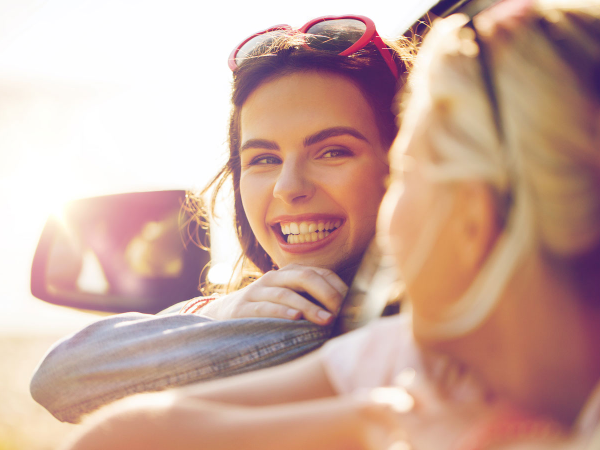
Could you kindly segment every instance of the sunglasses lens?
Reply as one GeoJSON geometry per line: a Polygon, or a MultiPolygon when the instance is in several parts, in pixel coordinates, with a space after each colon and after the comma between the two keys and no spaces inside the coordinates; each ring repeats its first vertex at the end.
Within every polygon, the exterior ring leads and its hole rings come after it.
{"type": "Polygon", "coordinates": [[[347,49],[360,39],[366,31],[366,26],[362,21],[354,19],[337,19],[333,20],[328,20],[320,22],[314,25],[305,32],[311,36],[307,36],[306,41],[311,47],[319,50],[330,51],[340,53],[347,49]]]}
{"type": "Polygon", "coordinates": [[[288,33],[286,30],[274,30],[256,36],[251,39],[241,46],[236,55],[235,61],[238,66],[247,58],[263,55],[272,52],[277,44],[278,38],[288,33]]]}

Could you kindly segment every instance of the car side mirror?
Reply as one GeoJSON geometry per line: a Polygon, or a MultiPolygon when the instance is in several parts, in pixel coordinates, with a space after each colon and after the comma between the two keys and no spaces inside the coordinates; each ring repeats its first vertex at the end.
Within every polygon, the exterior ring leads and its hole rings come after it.
{"type": "MultiPolygon", "coordinates": [[[[210,260],[208,251],[199,247],[190,237],[189,214],[182,210],[186,191],[154,191],[103,196],[72,201],[65,206],[62,214],[50,216],[42,232],[32,264],[31,293],[38,298],[54,304],[85,309],[118,313],[131,311],[147,313],[156,313],[176,303],[200,295],[199,286],[204,280],[204,268],[210,260]]],[[[195,241],[208,245],[206,231],[196,226],[193,231],[195,241]]]]}

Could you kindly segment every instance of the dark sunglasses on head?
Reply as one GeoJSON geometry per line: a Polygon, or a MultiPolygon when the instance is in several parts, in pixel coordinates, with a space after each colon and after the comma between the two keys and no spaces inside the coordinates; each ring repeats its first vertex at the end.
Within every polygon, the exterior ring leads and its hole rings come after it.
{"type": "Polygon", "coordinates": [[[500,112],[500,107],[496,88],[489,55],[472,19],[464,26],[468,29],[472,30],[473,34],[473,38],[478,47],[477,60],[478,58],[482,78],[484,86],[489,103],[498,138],[500,143],[503,143],[504,139],[504,128],[500,112]]]}
{"type": "MultiPolygon", "coordinates": [[[[504,158],[509,169],[509,176],[514,177],[514,168],[511,169],[512,162],[506,148],[506,133],[505,126],[502,119],[501,106],[495,80],[490,54],[475,25],[472,19],[466,24],[464,29],[471,30],[473,39],[477,46],[477,59],[485,92],[490,106],[490,111],[495,128],[496,136],[502,149],[504,158]]],[[[499,205],[503,219],[507,218],[514,201],[512,188],[499,200],[499,205]]]]}
{"type": "Polygon", "coordinates": [[[281,35],[298,35],[303,37],[303,45],[317,50],[331,52],[342,56],[346,56],[356,53],[370,43],[374,44],[395,77],[399,76],[397,67],[393,59],[392,53],[378,34],[373,21],[366,17],[362,16],[346,15],[348,16],[327,16],[314,19],[296,30],[288,25],[278,25],[256,33],[246,39],[234,49],[229,58],[229,66],[232,71],[236,70],[245,59],[266,54],[273,50],[273,46],[281,35]]]}

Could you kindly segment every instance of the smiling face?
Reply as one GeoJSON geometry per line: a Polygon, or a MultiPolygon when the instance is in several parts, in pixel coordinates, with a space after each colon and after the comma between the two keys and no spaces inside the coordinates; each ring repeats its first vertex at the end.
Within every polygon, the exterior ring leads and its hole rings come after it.
{"type": "Polygon", "coordinates": [[[291,263],[323,267],[338,271],[357,264],[374,233],[377,210],[384,191],[384,179],[388,171],[384,149],[371,107],[358,88],[349,80],[339,75],[305,72],[286,75],[264,83],[251,94],[241,109],[241,167],[240,190],[243,207],[253,232],[260,244],[279,268],[291,263]]]}

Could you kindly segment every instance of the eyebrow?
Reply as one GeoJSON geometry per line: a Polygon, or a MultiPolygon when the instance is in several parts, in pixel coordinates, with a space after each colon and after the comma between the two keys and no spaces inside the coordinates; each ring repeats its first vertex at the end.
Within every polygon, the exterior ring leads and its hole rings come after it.
{"type": "Polygon", "coordinates": [[[252,148],[260,148],[268,150],[280,150],[279,146],[273,141],[262,139],[250,139],[243,144],[240,148],[240,153],[247,149],[252,148]]]}
{"type": "Polygon", "coordinates": [[[367,138],[364,135],[354,128],[350,127],[331,127],[318,132],[304,139],[304,146],[308,147],[331,137],[335,137],[339,136],[348,135],[352,136],[357,139],[369,142],[367,138]]]}
{"type": "MultiPolygon", "coordinates": [[[[307,147],[332,137],[347,135],[351,136],[362,141],[369,142],[367,138],[364,135],[354,128],[350,127],[331,127],[318,132],[305,138],[303,142],[304,146],[307,147]]],[[[280,150],[280,148],[276,142],[263,139],[250,139],[243,144],[240,148],[240,153],[249,148],[259,148],[269,150],[280,150]]]]}

